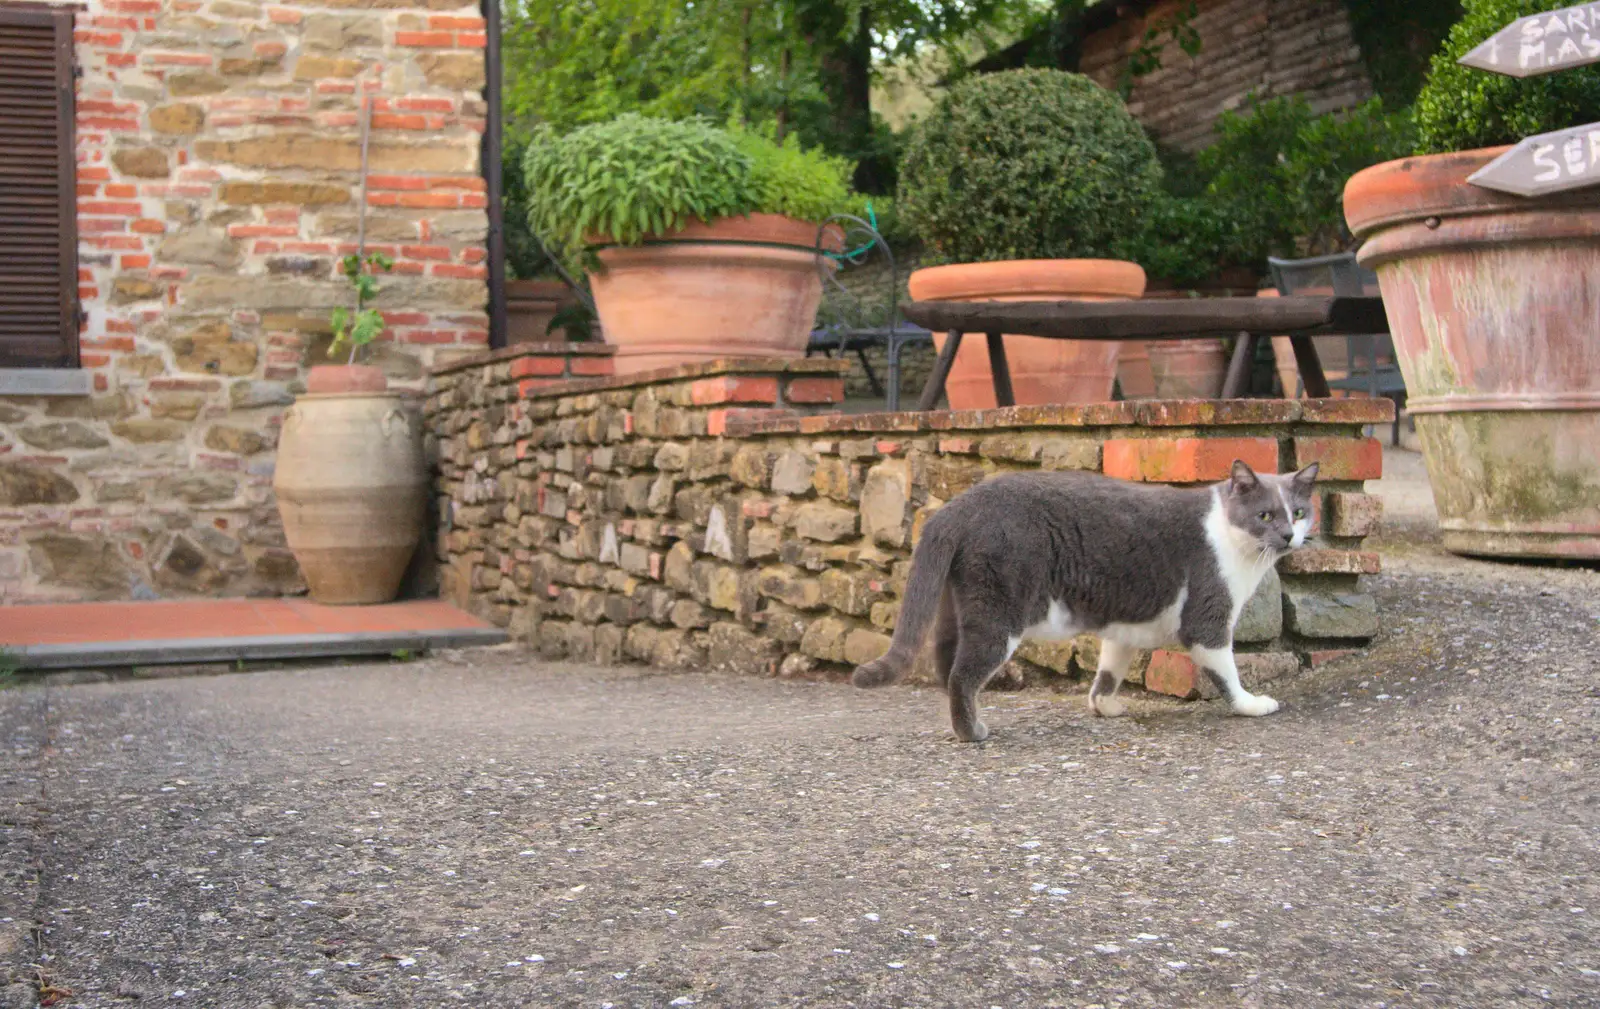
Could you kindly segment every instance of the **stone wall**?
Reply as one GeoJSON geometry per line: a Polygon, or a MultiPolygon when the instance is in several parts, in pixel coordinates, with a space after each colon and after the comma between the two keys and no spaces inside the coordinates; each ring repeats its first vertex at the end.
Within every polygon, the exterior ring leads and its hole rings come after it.
{"type": "MultiPolygon", "coordinates": [[[[1192,59],[1163,35],[1162,68],[1136,80],[1128,101],[1129,110],[1164,143],[1187,151],[1197,150],[1211,143],[1213,123],[1222,111],[1239,108],[1251,92],[1263,98],[1299,94],[1321,113],[1346,108],[1372,97],[1373,91],[1341,0],[1198,0],[1198,14],[1191,23],[1200,36],[1203,50],[1192,59]]],[[[1165,0],[1089,36],[1084,42],[1079,68],[1105,87],[1116,88],[1124,73],[1130,53],[1142,43],[1146,29],[1167,22],[1186,4],[1165,0]]]]}
{"type": "MultiPolygon", "coordinates": [[[[1236,456],[1270,472],[1321,461],[1317,516],[1323,544],[1285,559],[1246,610],[1238,635],[1248,678],[1269,679],[1367,641],[1377,630],[1376,606],[1359,579],[1378,570],[1378,557],[1361,549],[1378,518],[1380,502],[1362,487],[1381,472],[1382,448],[1360,426],[1391,415],[1387,401],[1186,401],[1010,408],[993,411],[803,416],[843,395],[837,362],[726,362],[613,379],[528,386],[521,358],[437,370],[426,407],[438,448],[439,546],[444,594],[553,656],[794,674],[834,670],[872,658],[886,648],[913,545],[928,514],[992,472],[1033,468],[1099,470],[1121,478],[1187,484],[1222,479],[1236,456]]],[[[1045,678],[1093,667],[1093,642],[1023,649],[1008,676],[1045,678]]],[[[1137,674],[1150,687],[1188,698],[1204,690],[1181,655],[1159,652],[1137,674]]]]}
{"type": "Polygon", "coordinates": [[[95,0],[78,16],[77,55],[82,71],[77,100],[82,361],[93,395],[0,399],[0,601],[294,592],[302,583],[284,544],[270,487],[277,427],[309,364],[326,358],[329,308],[349,302],[349,287],[334,273],[337,259],[355,249],[360,211],[358,95],[373,100],[366,234],[370,247],[397,259],[377,302],[390,326],[374,357],[398,386],[420,389],[430,364],[486,346],[485,185],[480,173],[485,34],[476,4],[447,0],[95,0]]]}

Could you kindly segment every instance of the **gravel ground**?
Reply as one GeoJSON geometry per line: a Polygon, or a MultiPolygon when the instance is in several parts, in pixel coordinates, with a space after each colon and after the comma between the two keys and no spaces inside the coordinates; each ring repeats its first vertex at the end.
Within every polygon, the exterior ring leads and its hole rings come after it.
{"type": "Polygon", "coordinates": [[[1135,698],[1127,720],[1089,718],[1082,692],[990,694],[988,744],[954,744],[941,698],[933,692],[551,665],[510,649],[447,654],[412,663],[11,690],[0,695],[7,808],[0,955],[29,986],[0,987],[0,1007],[34,1005],[39,963],[70,1006],[484,1005],[489,1006],[1600,1006],[1600,822],[1594,768],[1600,724],[1600,572],[1462,561],[1437,553],[1425,535],[1384,544],[1389,572],[1375,580],[1387,627],[1374,649],[1273,688],[1285,710],[1265,720],[1230,719],[1221,706],[1135,698]]]}

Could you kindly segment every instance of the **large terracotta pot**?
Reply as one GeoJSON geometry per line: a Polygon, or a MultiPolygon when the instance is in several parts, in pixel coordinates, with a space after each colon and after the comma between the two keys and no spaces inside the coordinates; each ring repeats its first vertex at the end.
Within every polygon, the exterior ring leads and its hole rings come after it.
{"type": "MultiPolygon", "coordinates": [[[[697,222],[641,246],[601,248],[597,253],[601,268],[590,275],[591,287],[606,342],[618,347],[613,360],[617,375],[730,357],[803,357],[822,294],[816,251],[817,225],[777,215],[757,214],[707,223],[697,222]]],[[[829,246],[838,249],[842,237],[831,229],[829,246]]]]}
{"type": "Polygon", "coordinates": [[[566,341],[567,337],[565,329],[547,330],[551,321],[560,310],[577,303],[577,298],[564,282],[557,280],[522,279],[506,281],[507,345],[566,341]]]}
{"type": "MultiPolygon", "coordinates": [[[[913,300],[968,302],[976,301],[1103,300],[1138,299],[1146,286],[1144,270],[1132,261],[1086,260],[1027,260],[941,266],[913,271],[908,287],[913,300]]],[[[1016,402],[1021,405],[1110,401],[1117,368],[1119,344],[1112,341],[1071,341],[1005,334],[1006,353],[1016,402]]],[[[964,337],[945,386],[951,409],[983,409],[996,407],[986,343],[978,333],[978,339],[964,337]]],[[[945,334],[934,334],[935,345],[942,350],[945,334]]]]}
{"type": "Polygon", "coordinates": [[[1152,357],[1144,341],[1122,341],[1119,348],[1116,370],[1117,383],[1124,399],[1148,399],[1157,395],[1156,383],[1152,368],[1152,357]]]}
{"type": "Polygon", "coordinates": [[[288,544],[305,576],[313,601],[328,604],[368,604],[393,600],[422,534],[428,480],[423,455],[420,422],[414,409],[396,392],[355,392],[301,396],[285,414],[273,482],[288,544]]]}
{"type": "Polygon", "coordinates": [[[1194,340],[1153,340],[1146,343],[1156,397],[1163,399],[1215,399],[1221,396],[1228,364],[1224,341],[1220,339],[1198,339],[1194,340]]]}
{"type": "Polygon", "coordinates": [[[1464,554],[1521,557],[1600,558],[1600,339],[1595,336],[1600,298],[1600,189],[1579,190],[1553,197],[1526,199],[1472,187],[1465,178],[1506,149],[1501,148],[1401,160],[1370,168],[1349,180],[1344,211],[1353,231],[1365,241],[1358,258],[1378,275],[1412,414],[1427,464],[1446,548],[1464,554]]]}

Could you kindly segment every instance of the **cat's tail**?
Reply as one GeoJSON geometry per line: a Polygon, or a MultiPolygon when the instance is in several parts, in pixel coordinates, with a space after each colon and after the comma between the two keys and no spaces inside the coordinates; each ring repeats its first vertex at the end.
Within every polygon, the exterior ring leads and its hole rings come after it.
{"type": "Polygon", "coordinates": [[[889,651],[881,657],[857,667],[852,676],[853,685],[862,688],[874,688],[889,685],[902,678],[914,662],[926,635],[937,614],[945,581],[955,553],[955,544],[939,523],[930,521],[914,553],[910,572],[889,651]]]}

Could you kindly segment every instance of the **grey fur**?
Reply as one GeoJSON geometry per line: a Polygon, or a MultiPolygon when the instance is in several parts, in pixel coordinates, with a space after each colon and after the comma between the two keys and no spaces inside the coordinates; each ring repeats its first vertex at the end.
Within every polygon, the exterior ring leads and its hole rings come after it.
{"type": "MultiPolygon", "coordinates": [[[[976,693],[1008,657],[1026,629],[1045,623],[1054,602],[1069,613],[1076,630],[1099,633],[1109,625],[1149,625],[1183,597],[1176,642],[1188,648],[1231,649],[1233,619],[1245,600],[1233,598],[1205,525],[1218,494],[1228,523],[1247,534],[1265,563],[1291,548],[1295,510],[1308,510],[1316,465],[1292,476],[1258,475],[1237,461],[1231,479],[1217,486],[1188,489],[1128,483],[1093,474],[1044,472],[1010,474],[987,480],[947,504],[929,520],[917,547],[889,653],[855,670],[855,685],[875,688],[898,680],[911,666],[931,624],[935,626],[935,676],[949,692],[954,730],[964,740],[981,740],[987,734],[976,712],[976,693]]],[[[1111,697],[1124,674],[1128,648],[1109,648],[1091,692],[1091,703],[1111,697]]]]}

